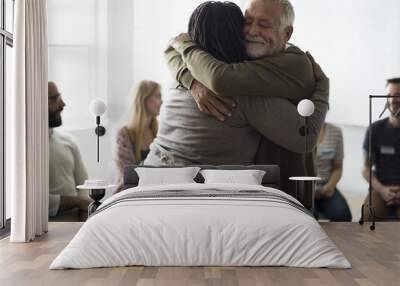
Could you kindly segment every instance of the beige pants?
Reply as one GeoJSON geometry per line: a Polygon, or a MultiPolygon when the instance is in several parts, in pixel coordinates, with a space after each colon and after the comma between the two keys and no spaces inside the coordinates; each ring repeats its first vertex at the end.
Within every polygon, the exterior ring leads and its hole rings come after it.
{"type": "MultiPolygon", "coordinates": [[[[372,198],[372,202],[373,210],[377,221],[381,220],[378,218],[392,217],[396,216],[394,217],[400,218],[400,206],[397,206],[387,205],[379,193],[373,190],[371,194],[372,198]]],[[[363,213],[364,221],[371,221],[372,219],[369,210],[369,197],[367,196],[364,202],[364,208],[363,213]]]]}

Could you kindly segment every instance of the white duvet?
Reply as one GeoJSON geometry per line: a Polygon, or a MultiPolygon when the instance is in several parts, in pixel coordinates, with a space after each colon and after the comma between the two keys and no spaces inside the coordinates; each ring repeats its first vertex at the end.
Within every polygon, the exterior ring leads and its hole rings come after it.
{"type": "Polygon", "coordinates": [[[350,264],[341,252],[323,230],[314,218],[294,206],[275,200],[266,200],[257,198],[209,197],[155,198],[123,201],[115,203],[117,199],[141,192],[151,191],[186,190],[205,192],[211,189],[219,191],[261,190],[273,195],[279,195],[287,199],[298,203],[295,199],[278,190],[259,186],[223,184],[180,184],[175,185],[136,187],[122,192],[106,200],[98,209],[103,209],[89,219],[66,247],[51,264],[50,269],[108,267],[135,265],[158,266],[278,266],[350,268],[350,264]]]}

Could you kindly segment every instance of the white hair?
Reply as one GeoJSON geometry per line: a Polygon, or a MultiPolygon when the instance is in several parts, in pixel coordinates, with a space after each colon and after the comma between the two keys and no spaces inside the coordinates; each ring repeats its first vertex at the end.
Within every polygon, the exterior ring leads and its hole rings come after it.
{"type": "Polygon", "coordinates": [[[281,30],[282,30],[289,26],[294,26],[295,14],[293,6],[289,0],[260,0],[266,3],[273,3],[281,5],[284,11],[283,15],[281,17],[280,22],[280,26],[281,30]]]}

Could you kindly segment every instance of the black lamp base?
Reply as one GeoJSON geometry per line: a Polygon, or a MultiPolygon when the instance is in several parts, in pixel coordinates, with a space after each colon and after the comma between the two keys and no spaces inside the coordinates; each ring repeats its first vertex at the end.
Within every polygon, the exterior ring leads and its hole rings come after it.
{"type": "Polygon", "coordinates": [[[301,176],[299,177],[290,177],[289,180],[296,185],[295,186],[296,194],[296,199],[300,201],[304,206],[307,209],[313,213],[314,211],[315,188],[316,182],[322,179],[318,177],[313,177],[301,176]]]}
{"type": "Polygon", "coordinates": [[[297,199],[301,202],[303,203],[304,207],[311,211],[314,211],[314,206],[315,186],[315,182],[313,181],[297,181],[295,182],[296,186],[296,191],[297,199]]]}
{"type": "Polygon", "coordinates": [[[100,200],[104,197],[105,193],[105,189],[93,189],[89,190],[89,196],[94,200],[88,207],[88,216],[89,216],[97,210],[97,209],[101,204],[100,200]]]}
{"type": "Polygon", "coordinates": [[[95,134],[99,136],[101,136],[105,135],[106,131],[105,127],[104,127],[100,125],[96,127],[95,130],[95,134]]]}

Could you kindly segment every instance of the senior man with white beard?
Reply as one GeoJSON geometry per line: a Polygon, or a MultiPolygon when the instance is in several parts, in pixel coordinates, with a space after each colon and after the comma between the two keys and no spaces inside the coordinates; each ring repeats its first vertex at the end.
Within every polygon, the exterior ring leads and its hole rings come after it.
{"type": "MultiPolygon", "coordinates": [[[[166,56],[170,70],[176,79],[184,86],[190,90],[200,110],[216,117],[227,125],[241,127],[249,125],[264,136],[258,155],[252,162],[246,161],[236,163],[275,163],[281,165],[282,175],[282,186],[287,192],[290,188],[287,180],[288,176],[311,174],[313,170],[312,154],[307,155],[310,168],[306,171],[304,154],[298,154],[304,151],[304,139],[298,134],[302,121],[296,111],[295,104],[303,98],[311,98],[316,106],[316,111],[310,119],[310,127],[308,139],[309,152],[315,146],[319,130],[324,120],[328,107],[328,80],[317,66],[320,80],[316,91],[312,94],[315,88],[315,80],[311,61],[299,48],[287,44],[293,31],[294,12],[290,2],[282,0],[254,0],[246,11],[244,27],[247,53],[253,60],[232,64],[227,64],[216,59],[196,46],[186,34],[182,34],[169,43],[173,48],[167,49],[166,56]],[[231,100],[227,96],[233,96],[238,106],[232,114],[224,103],[232,104],[231,100]]],[[[175,147],[179,149],[179,144],[169,144],[169,148],[159,150],[171,140],[171,135],[181,128],[176,124],[171,126],[173,115],[164,119],[170,127],[167,132],[161,131],[152,148],[165,155],[175,147]]],[[[241,152],[246,152],[255,145],[241,146],[239,141],[235,151],[216,158],[215,162],[196,160],[201,163],[232,163],[231,159],[241,152]]],[[[199,144],[212,145],[205,136],[198,136],[199,144]]],[[[175,136],[175,141],[186,137],[190,132],[181,132],[179,137],[175,136]]],[[[154,159],[144,163],[154,164],[154,159]]],[[[226,142],[235,138],[224,138],[226,142]]],[[[222,133],[213,137],[223,137],[222,133]]],[[[168,104],[165,104],[167,111],[168,115],[168,104]]],[[[197,122],[200,127],[203,122],[197,122]]],[[[236,144],[232,141],[229,146],[236,144]]]]}

